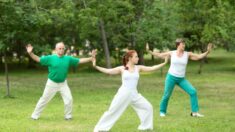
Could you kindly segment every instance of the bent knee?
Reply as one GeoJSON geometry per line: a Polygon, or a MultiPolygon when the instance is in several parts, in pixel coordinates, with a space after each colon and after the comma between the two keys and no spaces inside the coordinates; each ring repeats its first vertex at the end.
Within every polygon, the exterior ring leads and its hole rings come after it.
{"type": "Polygon", "coordinates": [[[146,106],[146,110],[152,113],[153,111],[153,107],[149,102],[146,106]]]}
{"type": "Polygon", "coordinates": [[[71,98],[67,99],[64,103],[66,104],[64,105],[72,104],[73,103],[73,99],[71,98]]]}
{"type": "Polygon", "coordinates": [[[193,89],[195,90],[193,90],[190,92],[190,96],[196,96],[197,94],[197,90],[193,89]]]}

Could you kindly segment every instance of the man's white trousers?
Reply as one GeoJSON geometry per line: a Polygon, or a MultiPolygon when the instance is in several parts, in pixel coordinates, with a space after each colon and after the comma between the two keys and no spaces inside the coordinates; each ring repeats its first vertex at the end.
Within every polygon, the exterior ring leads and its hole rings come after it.
{"type": "Polygon", "coordinates": [[[45,107],[48,102],[54,97],[57,92],[61,92],[60,93],[63,99],[64,103],[65,111],[64,111],[66,120],[67,119],[72,118],[72,103],[73,101],[70,89],[69,88],[66,79],[65,82],[59,83],[54,82],[49,79],[48,78],[43,94],[39,100],[36,106],[34,111],[31,116],[33,119],[37,119],[39,118],[41,113],[45,107]]]}

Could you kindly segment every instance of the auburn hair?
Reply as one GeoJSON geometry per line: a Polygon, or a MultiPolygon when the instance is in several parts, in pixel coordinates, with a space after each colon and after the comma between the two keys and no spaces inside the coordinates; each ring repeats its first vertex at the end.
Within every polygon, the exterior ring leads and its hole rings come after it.
{"type": "Polygon", "coordinates": [[[124,55],[122,60],[123,64],[123,66],[125,67],[125,71],[126,70],[130,69],[125,65],[127,65],[127,61],[128,62],[130,57],[133,57],[133,54],[138,52],[134,51],[136,50],[128,50],[124,55]]]}

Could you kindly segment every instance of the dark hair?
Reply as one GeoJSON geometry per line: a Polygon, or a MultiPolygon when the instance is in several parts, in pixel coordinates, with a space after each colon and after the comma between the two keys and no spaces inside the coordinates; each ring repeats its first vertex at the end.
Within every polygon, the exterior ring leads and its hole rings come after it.
{"type": "Polygon", "coordinates": [[[128,51],[127,51],[123,57],[122,62],[123,60],[123,64],[125,68],[125,70],[128,70],[128,67],[126,65],[129,60],[130,57],[133,57],[133,54],[137,52],[134,50],[130,50],[128,51]]]}
{"type": "Polygon", "coordinates": [[[184,40],[181,38],[177,38],[175,42],[176,48],[179,48],[177,47],[181,44],[179,43],[184,43],[184,40]]]}

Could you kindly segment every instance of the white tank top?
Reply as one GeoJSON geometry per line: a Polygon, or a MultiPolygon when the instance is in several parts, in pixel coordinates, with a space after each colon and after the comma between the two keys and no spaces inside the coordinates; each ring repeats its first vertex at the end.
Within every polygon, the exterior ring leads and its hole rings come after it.
{"type": "Polygon", "coordinates": [[[124,70],[122,74],[122,86],[120,87],[124,87],[130,89],[137,90],[137,88],[139,77],[139,71],[136,65],[134,68],[134,72],[131,72],[127,70],[124,70]]]}
{"type": "Polygon", "coordinates": [[[168,72],[172,75],[178,77],[185,77],[186,68],[188,61],[188,52],[184,51],[183,56],[179,57],[177,55],[176,51],[172,51],[171,54],[171,62],[170,67],[168,72]]]}

